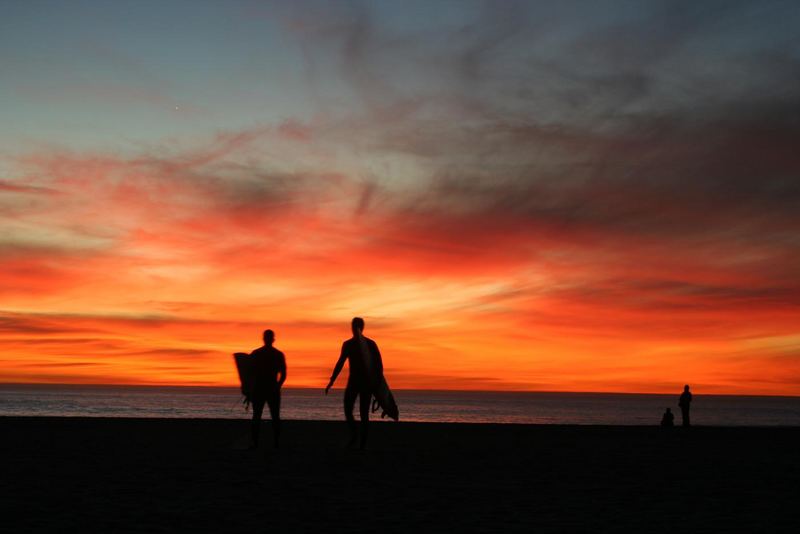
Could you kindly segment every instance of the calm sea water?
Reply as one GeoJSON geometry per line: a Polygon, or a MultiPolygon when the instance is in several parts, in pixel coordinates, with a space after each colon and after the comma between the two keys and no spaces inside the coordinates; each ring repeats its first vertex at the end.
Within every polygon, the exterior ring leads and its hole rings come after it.
{"type": "MultiPolygon", "coordinates": [[[[616,425],[657,425],[666,406],[670,406],[676,414],[676,423],[681,422],[676,395],[567,393],[472,392],[400,390],[395,392],[402,421],[444,422],[616,425]]],[[[28,385],[0,384],[0,416],[82,416],[115,417],[218,418],[245,418],[250,415],[243,408],[238,388],[28,385]]],[[[800,397],[719,396],[695,394],[692,410],[692,422],[696,425],[731,426],[800,426],[800,397]]],[[[285,419],[314,420],[342,420],[342,390],[334,390],[326,397],[322,390],[285,389],[282,398],[282,414],[285,419]]]]}

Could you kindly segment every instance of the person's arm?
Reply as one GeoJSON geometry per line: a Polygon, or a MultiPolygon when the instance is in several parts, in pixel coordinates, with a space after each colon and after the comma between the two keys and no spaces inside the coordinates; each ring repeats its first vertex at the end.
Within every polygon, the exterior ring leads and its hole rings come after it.
{"type": "Polygon", "coordinates": [[[325,389],[325,394],[327,395],[329,390],[333,385],[335,381],[342,369],[346,358],[345,345],[343,343],[340,356],[335,366],[332,374],[328,384],[325,389]]]}
{"type": "Polygon", "coordinates": [[[279,362],[279,366],[280,378],[278,384],[279,388],[282,387],[287,377],[287,369],[285,357],[283,353],[280,353],[279,362]]]}

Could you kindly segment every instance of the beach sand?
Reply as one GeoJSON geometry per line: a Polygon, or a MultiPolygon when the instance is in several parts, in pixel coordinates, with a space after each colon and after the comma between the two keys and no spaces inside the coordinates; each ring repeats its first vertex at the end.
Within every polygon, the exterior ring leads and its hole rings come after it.
{"type": "MultiPolygon", "coordinates": [[[[162,532],[248,532],[305,531],[388,532],[438,531],[456,532],[559,531],[611,532],[794,531],[800,527],[798,492],[800,485],[800,428],[673,428],[513,425],[394,423],[373,423],[369,451],[347,450],[345,422],[286,421],[282,449],[246,450],[249,421],[73,418],[0,418],[0,453],[2,457],[0,530],[11,532],[45,531],[162,532]]],[[[267,423],[262,436],[268,441],[272,437],[267,423]]]]}

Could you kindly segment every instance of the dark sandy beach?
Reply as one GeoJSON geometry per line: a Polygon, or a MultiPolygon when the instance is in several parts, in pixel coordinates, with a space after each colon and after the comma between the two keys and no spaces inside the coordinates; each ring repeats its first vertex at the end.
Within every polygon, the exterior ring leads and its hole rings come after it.
{"type": "Polygon", "coordinates": [[[382,531],[386,532],[627,531],[651,532],[746,531],[793,531],[800,527],[797,499],[800,482],[800,428],[678,428],[664,432],[660,428],[385,423],[373,424],[369,451],[345,450],[345,423],[287,421],[283,449],[246,450],[247,421],[223,420],[91,419],[80,418],[0,418],[2,530],[9,532],[48,531],[159,532],[382,531]]]}

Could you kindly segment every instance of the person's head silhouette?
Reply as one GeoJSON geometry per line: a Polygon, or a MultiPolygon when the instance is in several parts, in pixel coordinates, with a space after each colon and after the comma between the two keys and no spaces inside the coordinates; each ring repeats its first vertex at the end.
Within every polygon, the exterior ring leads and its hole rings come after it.
{"type": "Polygon", "coordinates": [[[363,319],[359,317],[352,318],[351,326],[352,330],[354,336],[358,336],[364,331],[365,323],[363,319]]]}
{"type": "Polygon", "coordinates": [[[263,340],[265,345],[267,346],[271,346],[274,342],[275,337],[274,332],[270,329],[268,329],[263,332],[263,340]]]}
{"type": "Polygon", "coordinates": [[[687,392],[689,391],[690,387],[689,385],[685,385],[684,387],[684,391],[687,392]]]}

